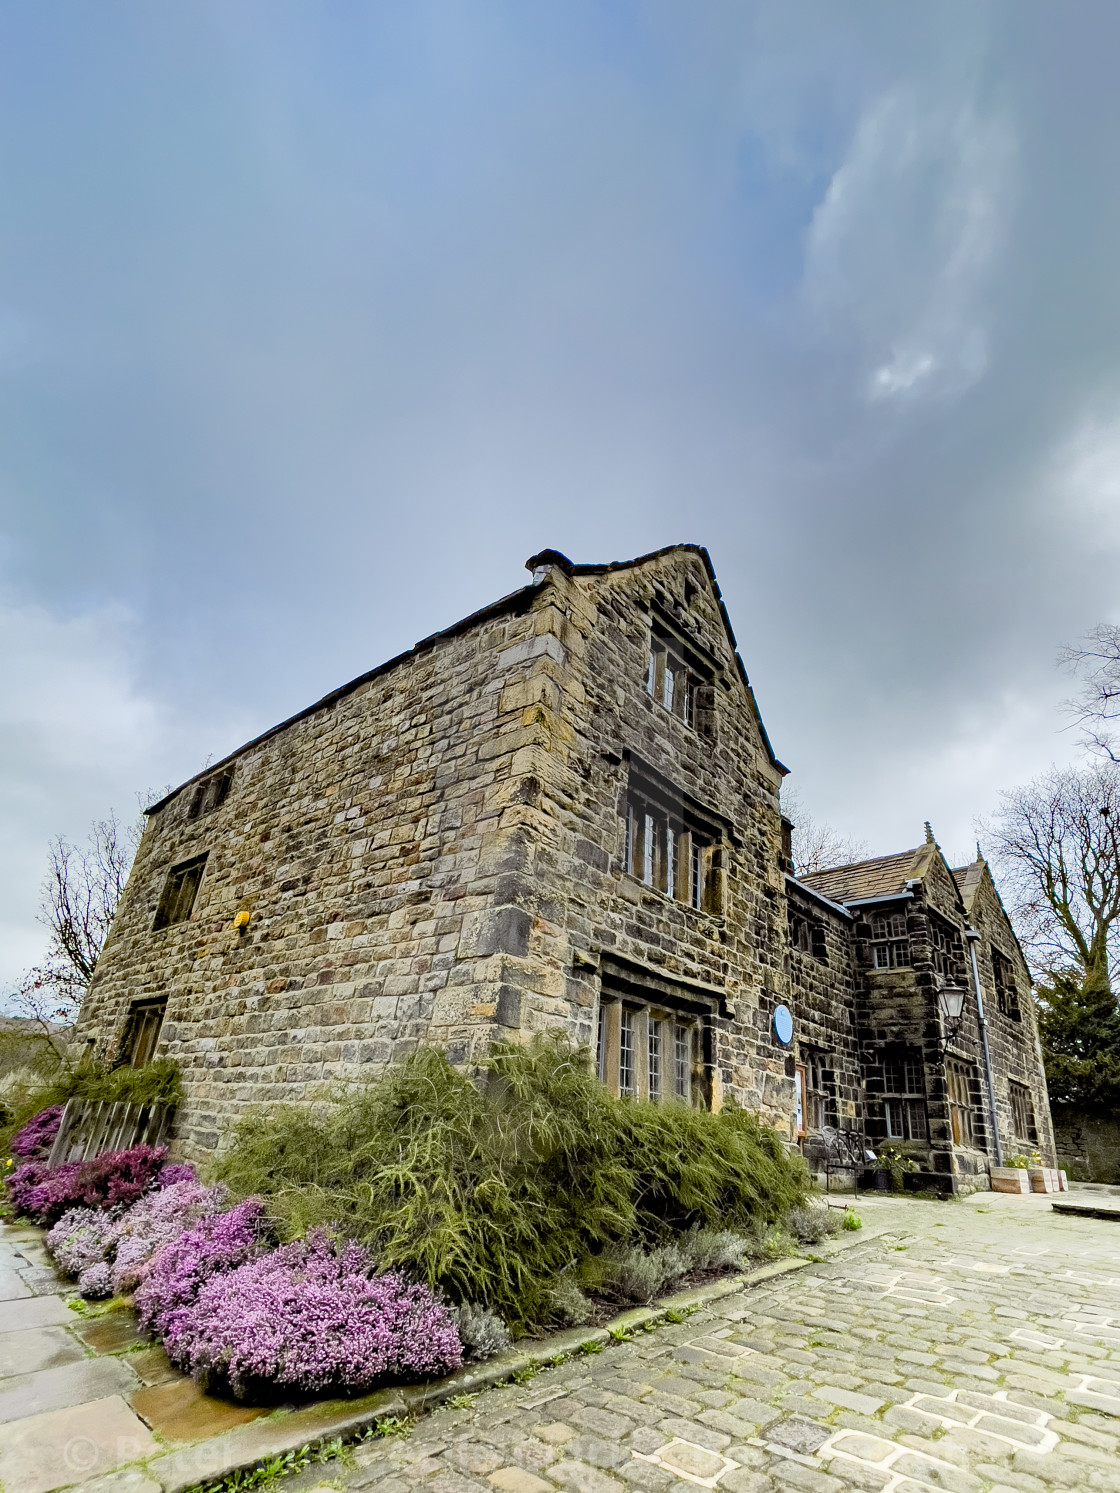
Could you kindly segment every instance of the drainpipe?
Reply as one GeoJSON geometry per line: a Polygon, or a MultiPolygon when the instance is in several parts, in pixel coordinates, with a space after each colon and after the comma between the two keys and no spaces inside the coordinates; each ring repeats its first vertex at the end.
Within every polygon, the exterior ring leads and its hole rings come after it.
{"type": "Polygon", "coordinates": [[[966,930],[973,979],[984,1062],[991,1121],[991,1131],[995,1146],[996,1166],[1003,1166],[1003,1158],[998,1123],[998,1116],[992,1068],[986,1028],[976,950],[981,934],[970,926],[966,930]]]}

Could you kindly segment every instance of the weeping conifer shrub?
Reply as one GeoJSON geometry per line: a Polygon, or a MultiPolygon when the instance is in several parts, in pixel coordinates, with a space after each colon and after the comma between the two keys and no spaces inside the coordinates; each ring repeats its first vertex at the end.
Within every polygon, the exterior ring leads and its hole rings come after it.
{"type": "Polygon", "coordinates": [[[374,1080],[309,1106],[286,1105],[255,1111],[242,1120],[217,1172],[235,1196],[262,1195],[282,1238],[302,1237],[311,1227],[334,1223],[374,1251],[382,1269],[398,1267],[459,1302],[482,1302],[521,1332],[548,1319],[551,1288],[562,1273],[612,1245],[660,1243],[693,1226],[752,1230],[777,1221],[805,1198],[809,1178],[800,1160],[789,1156],[775,1134],[732,1105],[715,1115],[679,1105],[642,1105],[613,1099],[591,1072],[587,1054],[554,1037],[537,1036],[528,1045],[502,1044],[492,1051],[477,1082],[452,1066],[440,1050],[421,1049],[374,1080]]]}

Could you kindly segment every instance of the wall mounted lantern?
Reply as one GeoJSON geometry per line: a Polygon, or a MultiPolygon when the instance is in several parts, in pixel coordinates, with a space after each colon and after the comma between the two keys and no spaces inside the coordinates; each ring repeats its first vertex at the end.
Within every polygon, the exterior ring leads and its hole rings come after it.
{"type": "Polygon", "coordinates": [[[942,1021],[942,1037],[939,1045],[940,1057],[944,1059],[948,1049],[959,1035],[963,1020],[966,992],[963,987],[951,984],[942,986],[936,993],[942,1021]]]}

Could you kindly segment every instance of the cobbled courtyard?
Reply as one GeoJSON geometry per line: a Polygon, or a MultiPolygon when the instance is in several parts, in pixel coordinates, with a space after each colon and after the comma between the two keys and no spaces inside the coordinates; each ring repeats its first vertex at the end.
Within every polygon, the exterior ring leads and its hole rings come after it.
{"type": "Polygon", "coordinates": [[[717,1488],[735,1493],[945,1490],[962,1493],[986,1490],[1120,1489],[1120,1222],[1054,1215],[1048,1198],[984,1194],[950,1203],[872,1200],[858,1205],[867,1230],[889,1230],[833,1258],[717,1301],[691,1317],[476,1397],[471,1404],[443,1408],[422,1419],[408,1435],[364,1445],[349,1468],[331,1467],[331,1484],[383,1493],[534,1493],[717,1488]]]}

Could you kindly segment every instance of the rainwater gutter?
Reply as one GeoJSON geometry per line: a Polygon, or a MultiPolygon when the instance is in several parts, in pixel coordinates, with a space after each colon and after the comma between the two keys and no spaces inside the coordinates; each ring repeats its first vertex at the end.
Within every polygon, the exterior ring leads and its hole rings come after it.
{"type": "Polygon", "coordinates": [[[964,932],[968,943],[984,1062],[991,1121],[991,1132],[994,1142],[997,1166],[1003,1167],[1003,1158],[999,1130],[993,1074],[988,1041],[976,951],[981,934],[969,925],[964,932]]]}

